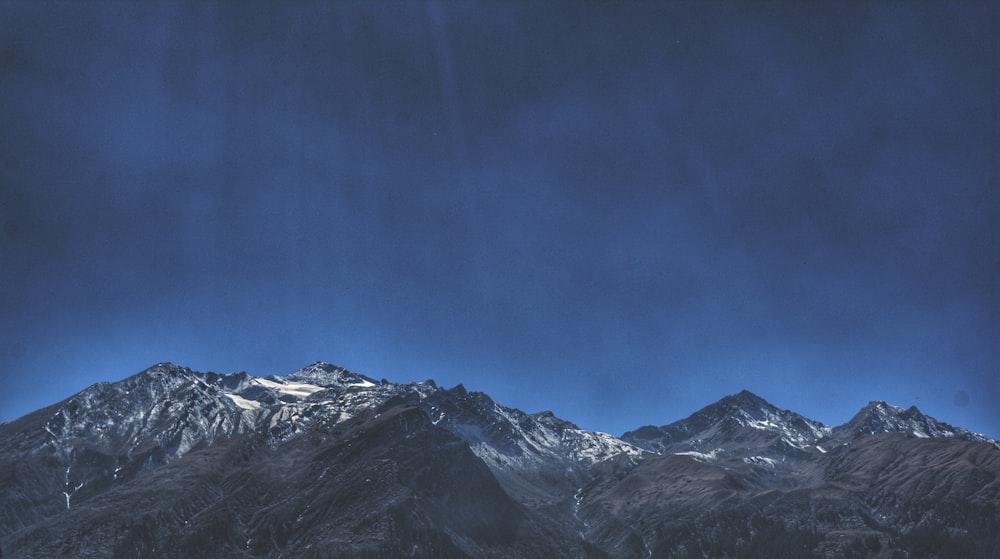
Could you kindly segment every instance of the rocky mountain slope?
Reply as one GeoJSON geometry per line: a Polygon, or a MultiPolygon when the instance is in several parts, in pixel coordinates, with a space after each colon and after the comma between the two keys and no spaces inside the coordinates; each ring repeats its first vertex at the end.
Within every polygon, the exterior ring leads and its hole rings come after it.
{"type": "Polygon", "coordinates": [[[202,373],[165,362],[119,382],[97,384],[64,401],[0,426],[0,549],[7,557],[434,557],[989,557],[1000,544],[1000,443],[920,414],[874,401],[843,426],[831,427],[775,407],[749,391],[729,396],[671,425],[641,428],[618,437],[586,431],[547,412],[529,414],[497,404],[485,394],[438,387],[432,381],[404,384],[379,381],[321,362],[284,377],[202,373]]]}

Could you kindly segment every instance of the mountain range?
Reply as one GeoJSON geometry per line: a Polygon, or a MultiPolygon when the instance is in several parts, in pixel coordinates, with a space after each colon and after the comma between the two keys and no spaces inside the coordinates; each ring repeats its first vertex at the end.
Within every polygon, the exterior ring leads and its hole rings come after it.
{"type": "Polygon", "coordinates": [[[63,557],[218,557],[652,558],[749,557],[840,558],[995,557],[1000,545],[1000,442],[881,400],[870,403],[845,424],[831,427],[775,406],[747,391],[725,397],[682,420],[664,426],[645,426],[618,436],[584,430],[548,412],[528,414],[461,386],[445,389],[430,381],[401,384],[372,378],[319,362],[286,376],[203,373],[163,362],[119,382],[96,384],[67,399],[0,426],[0,556],[8,558],[63,557]]]}

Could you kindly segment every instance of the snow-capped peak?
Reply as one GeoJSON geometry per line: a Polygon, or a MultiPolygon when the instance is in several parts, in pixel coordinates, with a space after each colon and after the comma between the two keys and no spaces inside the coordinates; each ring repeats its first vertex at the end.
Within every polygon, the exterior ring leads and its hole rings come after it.
{"type": "Polygon", "coordinates": [[[821,438],[830,434],[831,428],[821,423],[806,418],[788,410],[781,410],[750,391],[744,390],[736,394],[727,396],[684,419],[661,427],[645,427],[623,435],[623,439],[656,453],[666,453],[694,451],[703,452],[719,447],[727,447],[732,442],[756,431],[755,437],[776,437],[785,445],[801,450],[809,449],[821,438]]]}
{"type": "Polygon", "coordinates": [[[989,437],[947,424],[924,414],[915,405],[906,409],[880,401],[872,401],[855,415],[847,424],[837,428],[838,434],[842,437],[852,438],[863,435],[894,432],[904,433],[911,437],[922,438],[958,438],[975,441],[986,442],[993,441],[989,437]]]}
{"type": "Polygon", "coordinates": [[[297,382],[310,384],[326,388],[336,388],[359,387],[368,388],[380,383],[366,376],[352,372],[342,367],[322,362],[317,362],[285,377],[275,377],[288,382],[297,382]]]}

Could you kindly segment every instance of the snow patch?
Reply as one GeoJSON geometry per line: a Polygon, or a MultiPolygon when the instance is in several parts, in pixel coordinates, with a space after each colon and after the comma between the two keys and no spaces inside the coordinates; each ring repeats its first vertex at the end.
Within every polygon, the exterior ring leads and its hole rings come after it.
{"type": "Polygon", "coordinates": [[[698,461],[706,463],[716,461],[719,453],[724,452],[720,447],[707,453],[703,453],[696,451],[675,452],[674,455],[683,456],[690,456],[698,461]]]}
{"type": "Polygon", "coordinates": [[[749,427],[756,429],[768,431],[772,430],[781,429],[781,427],[777,424],[768,420],[751,420],[746,423],[749,427]]]}
{"type": "Polygon", "coordinates": [[[228,394],[224,394],[231,399],[236,405],[242,409],[249,410],[254,410],[258,409],[262,406],[259,402],[246,399],[240,396],[235,394],[228,394]]]}
{"type": "Polygon", "coordinates": [[[361,380],[360,382],[349,384],[348,387],[361,387],[365,388],[374,387],[375,385],[374,383],[366,380],[361,380]]]}
{"type": "Polygon", "coordinates": [[[814,447],[820,452],[824,454],[826,454],[828,451],[822,448],[821,446],[817,445],[814,447]]]}
{"type": "Polygon", "coordinates": [[[286,394],[299,398],[304,398],[318,391],[324,390],[324,387],[306,383],[294,382],[278,382],[267,379],[260,378],[256,378],[251,381],[251,384],[255,384],[286,394]]]}

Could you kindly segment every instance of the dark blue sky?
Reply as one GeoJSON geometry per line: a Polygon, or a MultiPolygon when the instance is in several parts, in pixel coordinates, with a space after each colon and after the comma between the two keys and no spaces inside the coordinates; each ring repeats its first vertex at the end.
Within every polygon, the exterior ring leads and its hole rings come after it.
{"type": "Polygon", "coordinates": [[[465,385],[530,412],[550,409],[585,428],[612,432],[674,421],[729,393],[748,388],[775,403],[828,423],[842,423],[871,399],[884,399],[987,434],[1000,436],[1000,195],[998,191],[998,10],[996,2],[900,3],[476,3],[60,3],[0,1],[0,421],[10,420],[102,380],[117,380],[162,360],[220,372],[286,374],[319,359],[375,377],[465,385]]]}

